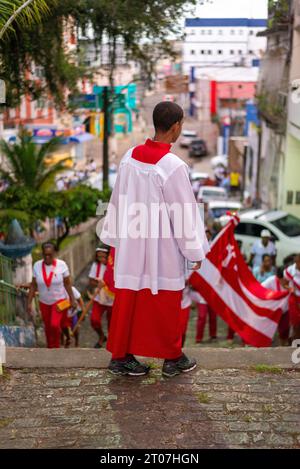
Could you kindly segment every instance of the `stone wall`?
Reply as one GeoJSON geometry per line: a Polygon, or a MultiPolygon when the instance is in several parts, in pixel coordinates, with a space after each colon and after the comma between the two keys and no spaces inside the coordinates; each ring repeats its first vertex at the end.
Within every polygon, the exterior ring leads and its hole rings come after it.
{"type": "Polygon", "coordinates": [[[71,244],[61,251],[59,253],[58,257],[66,262],[70,270],[71,276],[76,279],[89,262],[93,260],[95,253],[95,249],[99,241],[96,234],[96,228],[97,220],[86,232],[79,235],[77,239],[71,244]]]}

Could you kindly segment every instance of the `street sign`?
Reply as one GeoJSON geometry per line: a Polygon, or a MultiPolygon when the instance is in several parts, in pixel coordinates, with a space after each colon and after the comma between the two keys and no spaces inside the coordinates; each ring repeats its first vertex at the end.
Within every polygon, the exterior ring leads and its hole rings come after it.
{"type": "Polygon", "coordinates": [[[74,96],[70,96],[69,101],[71,106],[75,107],[78,109],[87,109],[94,110],[102,108],[102,96],[98,94],[81,94],[74,96]]]}
{"type": "Polygon", "coordinates": [[[112,104],[112,106],[114,110],[120,108],[122,108],[126,106],[126,96],[123,94],[116,94],[114,97],[112,104]]]}

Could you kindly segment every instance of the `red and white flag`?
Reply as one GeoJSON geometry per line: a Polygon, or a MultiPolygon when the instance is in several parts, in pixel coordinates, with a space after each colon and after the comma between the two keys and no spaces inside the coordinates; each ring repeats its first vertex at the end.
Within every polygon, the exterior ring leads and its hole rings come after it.
{"type": "Polygon", "coordinates": [[[224,320],[247,344],[258,347],[266,347],[271,345],[273,337],[281,317],[283,308],[287,301],[288,292],[270,290],[265,288],[257,281],[248,267],[240,251],[234,236],[234,229],[239,220],[234,216],[217,236],[211,246],[211,250],[203,262],[199,271],[192,273],[189,280],[191,286],[203,296],[210,308],[224,320]]]}

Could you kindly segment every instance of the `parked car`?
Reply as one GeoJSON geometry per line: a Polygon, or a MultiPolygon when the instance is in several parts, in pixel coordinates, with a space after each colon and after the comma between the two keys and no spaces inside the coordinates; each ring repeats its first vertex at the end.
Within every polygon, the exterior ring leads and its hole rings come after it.
{"type": "Polygon", "coordinates": [[[214,186],[201,186],[198,193],[197,200],[200,202],[208,202],[214,200],[226,200],[227,198],[227,193],[225,189],[220,187],[214,186]]]}
{"type": "Polygon", "coordinates": [[[212,157],[210,161],[211,163],[212,168],[214,169],[218,166],[222,166],[225,168],[227,168],[228,164],[228,159],[227,155],[218,155],[213,157],[212,157]]]}
{"type": "Polygon", "coordinates": [[[190,144],[197,136],[197,132],[194,130],[183,130],[181,134],[181,137],[179,141],[180,147],[188,148],[190,144]]]}
{"type": "Polygon", "coordinates": [[[212,200],[208,202],[208,207],[211,212],[212,212],[214,219],[219,219],[223,216],[227,214],[228,212],[232,213],[236,213],[240,211],[242,208],[242,204],[239,202],[228,200],[212,200]]]}
{"type": "MultiPolygon", "coordinates": [[[[277,257],[276,261],[277,265],[282,264],[284,259],[292,254],[300,253],[300,218],[286,212],[277,210],[267,211],[260,209],[248,209],[239,213],[240,222],[235,229],[236,239],[243,241],[243,250],[248,258],[249,258],[252,245],[260,236],[262,229],[269,229],[277,249],[277,257]]],[[[228,215],[220,218],[223,225],[228,222],[228,215]]]]}
{"type": "Polygon", "coordinates": [[[206,156],[208,153],[206,143],[204,140],[200,139],[196,139],[192,141],[189,146],[189,157],[199,157],[206,156]]]}
{"type": "Polygon", "coordinates": [[[192,183],[198,181],[202,184],[209,178],[209,174],[204,172],[192,171],[190,175],[190,178],[192,183]]]}

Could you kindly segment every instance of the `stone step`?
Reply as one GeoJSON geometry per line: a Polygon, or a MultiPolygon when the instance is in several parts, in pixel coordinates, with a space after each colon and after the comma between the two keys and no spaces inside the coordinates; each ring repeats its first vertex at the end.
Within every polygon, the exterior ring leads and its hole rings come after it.
{"type": "MultiPolygon", "coordinates": [[[[195,348],[190,347],[184,350],[188,356],[196,358],[199,367],[207,369],[226,369],[230,368],[241,369],[251,367],[258,365],[265,365],[287,369],[300,370],[300,350],[289,347],[259,348],[236,348],[232,349],[224,348],[199,347],[195,348]],[[299,363],[293,363],[292,358],[293,351],[299,363]]],[[[73,348],[69,349],[59,349],[7,347],[6,352],[6,360],[5,367],[14,368],[106,368],[111,356],[105,349],[77,349],[73,348]]],[[[161,364],[162,360],[148,359],[144,361],[161,364]]]]}

